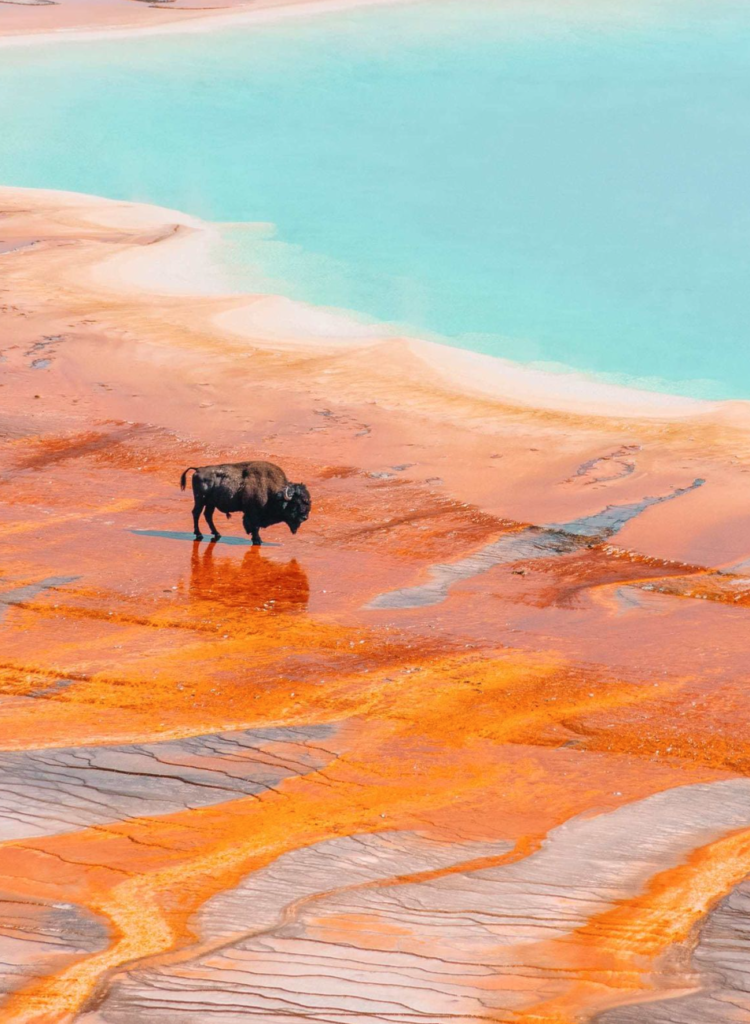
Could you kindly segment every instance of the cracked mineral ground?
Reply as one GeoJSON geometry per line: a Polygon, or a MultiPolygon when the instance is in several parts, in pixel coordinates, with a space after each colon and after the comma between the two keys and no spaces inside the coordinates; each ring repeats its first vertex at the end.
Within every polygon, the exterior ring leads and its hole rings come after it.
{"type": "Polygon", "coordinates": [[[163,245],[175,232],[138,208],[76,207],[74,199],[2,192],[2,410],[0,414],[0,987],[7,1024],[375,1024],[510,1022],[514,1024],[724,1024],[749,1018],[750,736],[747,689],[750,588],[750,423],[743,407],[699,407],[676,415],[573,414],[465,394],[398,340],[317,349],[253,345],[217,330],[215,300],[111,294],[69,269],[163,245]],[[265,530],[263,547],[249,547],[236,515],[218,544],[191,540],[190,500],[177,486],[184,467],[251,458],[274,461],[311,489],[314,512],[294,538],[283,526],[265,530]]]}

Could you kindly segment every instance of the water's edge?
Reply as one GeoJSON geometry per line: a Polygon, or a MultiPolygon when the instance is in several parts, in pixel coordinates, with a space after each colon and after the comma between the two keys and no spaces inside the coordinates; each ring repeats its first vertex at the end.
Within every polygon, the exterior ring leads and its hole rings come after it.
{"type": "Polygon", "coordinates": [[[442,378],[452,391],[481,396],[522,406],[585,414],[635,418],[677,419],[709,415],[723,407],[750,407],[750,403],[738,400],[716,402],[608,383],[581,372],[553,373],[498,357],[455,347],[446,342],[405,334],[393,325],[379,323],[354,311],[310,305],[278,294],[240,293],[226,288],[225,268],[217,261],[218,227],[186,213],[148,204],[127,203],[78,193],[0,186],[0,195],[22,195],[85,208],[87,218],[101,219],[104,224],[139,225],[162,232],[159,244],[129,247],[126,252],[104,256],[97,266],[86,270],[87,281],[107,291],[165,296],[190,295],[216,301],[216,310],[211,319],[216,328],[232,336],[268,348],[364,348],[390,341],[399,341],[442,378]]]}

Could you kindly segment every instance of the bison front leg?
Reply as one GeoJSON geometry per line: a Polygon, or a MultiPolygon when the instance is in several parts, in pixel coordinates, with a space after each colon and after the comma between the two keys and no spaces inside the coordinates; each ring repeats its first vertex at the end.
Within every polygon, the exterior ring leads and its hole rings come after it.
{"type": "Polygon", "coordinates": [[[255,546],[261,546],[261,541],[257,519],[251,514],[246,512],[243,516],[243,525],[247,534],[250,534],[252,538],[252,544],[255,546]]]}
{"type": "Polygon", "coordinates": [[[203,510],[203,504],[196,495],[194,507],[192,511],[194,526],[194,531],[195,539],[199,541],[203,539],[203,535],[200,531],[199,520],[200,515],[203,510]]]}
{"type": "Polygon", "coordinates": [[[214,540],[220,539],[220,535],[213,521],[213,513],[216,507],[207,504],[204,513],[206,521],[213,535],[214,540]]]}

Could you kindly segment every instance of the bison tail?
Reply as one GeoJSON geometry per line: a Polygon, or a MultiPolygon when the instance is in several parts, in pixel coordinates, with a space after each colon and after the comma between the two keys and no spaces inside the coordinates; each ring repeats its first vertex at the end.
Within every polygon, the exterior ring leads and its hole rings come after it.
{"type": "Polygon", "coordinates": [[[198,467],[188,467],[181,475],[180,483],[180,487],[183,492],[186,487],[187,474],[192,470],[197,471],[198,467]]]}

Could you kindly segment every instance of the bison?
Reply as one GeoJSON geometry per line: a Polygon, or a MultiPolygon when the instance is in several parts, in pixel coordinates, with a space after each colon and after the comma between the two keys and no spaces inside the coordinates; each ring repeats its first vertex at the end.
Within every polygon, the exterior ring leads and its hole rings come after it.
{"type": "Polygon", "coordinates": [[[286,523],[294,535],[308,517],[311,509],[311,501],[307,487],[301,483],[290,483],[282,469],[271,463],[259,461],[188,468],[181,474],[180,489],[185,490],[188,471],[193,470],[192,485],[195,502],[192,512],[196,540],[204,539],[199,527],[199,518],[202,511],[216,541],[221,537],[213,522],[213,514],[216,509],[230,517],[232,512],[242,512],[245,531],[252,536],[252,545],[261,545],[260,529],[282,522],[286,523]]]}

